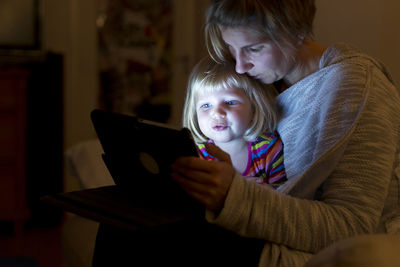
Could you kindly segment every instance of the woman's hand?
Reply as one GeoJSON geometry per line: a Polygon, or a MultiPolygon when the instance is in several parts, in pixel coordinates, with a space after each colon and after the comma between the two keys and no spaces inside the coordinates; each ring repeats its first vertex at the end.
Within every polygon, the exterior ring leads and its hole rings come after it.
{"type": "Polygon", "coordinates": [[[222,208],[227,195],[228,190],[232,182],[235,172],[236,172],[232,165],[231,160],[229,155],[213,144],[206,144],[207,152],[218,159],[218,161],[207,161],[203,159],[194,157],[179,157],[172,166],[172,178],[190,195],[204,205],[210,210],[215,211],[220,211],[222,208]]]}

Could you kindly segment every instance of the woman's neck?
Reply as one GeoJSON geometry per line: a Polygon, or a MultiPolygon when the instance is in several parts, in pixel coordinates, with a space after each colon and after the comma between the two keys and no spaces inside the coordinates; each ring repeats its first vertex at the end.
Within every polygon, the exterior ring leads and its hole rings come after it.
{"type": "Polygon", "coordinates": [[[319,69],[319,63],[322,56],[326,48],[313,40],[305,39],[299,48],[298,52],[296,56],[296,62],[293,68],[289,74],[283,78],[283,83],[281,89],[285,89],[289,87],[304,78],[310,75],[315,72],[319,69]]]}

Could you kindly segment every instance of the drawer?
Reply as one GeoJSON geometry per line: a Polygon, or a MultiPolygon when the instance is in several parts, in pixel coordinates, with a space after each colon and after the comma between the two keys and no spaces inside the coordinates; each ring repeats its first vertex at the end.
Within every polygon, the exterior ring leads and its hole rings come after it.
{"type": "Polygon", "coordinates": [[[15,109],[17,105],[17,97],[18,93],[16,87],[16,81],[15,81],[11,79],[4,79],[1,81],[0,88],[0,109],[15,109]]]}
{"type": "Polygon", "coordinates": [[[16,168],[12,165],[8,166],[0,165],[0,218],[5,220],[9,219],[13,219],[15,212],[16,206],[16,195],[17,191],[16,176],[16,168]]]}
{"type": "Polygon", "coordinates": [[[24,96],[26,85],[26,80],[27,76],[25,72],[10,71],[7,74],[1,73],[0,78],[0,110],[16,109],[18,104],[24,96]]]}
{"type": "Polygon", "coordinates": [[[16,115],[12,113],[4,113],[0,112],[0,163],[6,161],[15,160],[18,147],[18,141],[19,135],[17,131],[16,115]]]}

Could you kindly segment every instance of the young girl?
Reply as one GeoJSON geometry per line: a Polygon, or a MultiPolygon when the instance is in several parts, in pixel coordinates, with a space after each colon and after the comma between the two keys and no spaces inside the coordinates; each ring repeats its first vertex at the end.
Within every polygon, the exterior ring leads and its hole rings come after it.
{"type": "Polygon", "coordinates": [[[245,75],[237,74],[232,64],[217,64],[209,58],[204,58],[194,68],[189,79],[183,117],[183,126],[190,130],[198,146],[200,156],[207,160],[217,160],[206,149],[211,149],[209,143],[215,144],[229,155],[233,166],[240,174],[263,184],[269,184],[275,188],[286,181],[283,159],[283,147],[282,142],[278,136],[274,134],[276,122],[276,116],[273,106],[274,90],[245,75]]]}

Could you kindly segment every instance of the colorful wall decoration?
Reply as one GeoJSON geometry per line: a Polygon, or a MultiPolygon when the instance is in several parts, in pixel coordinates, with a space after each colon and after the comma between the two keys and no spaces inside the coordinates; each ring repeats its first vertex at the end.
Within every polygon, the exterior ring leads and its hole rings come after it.
{"type": "Polygon", "coordinates": [[[125,113],[136,114],[144,118],[164,122],[169,118],[171,103],[172,53],[172,33],[173,27],[172,0],[98,0],[98,15],[97,19],[98,39],[98,47],[100,92],[100,106],[107,110],[125,113]]]}

